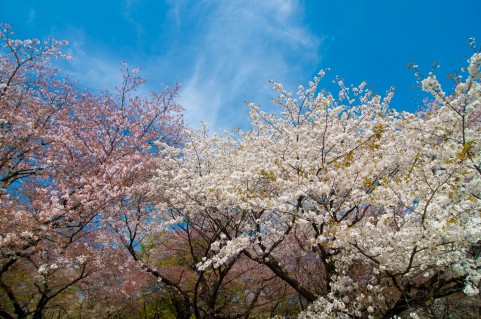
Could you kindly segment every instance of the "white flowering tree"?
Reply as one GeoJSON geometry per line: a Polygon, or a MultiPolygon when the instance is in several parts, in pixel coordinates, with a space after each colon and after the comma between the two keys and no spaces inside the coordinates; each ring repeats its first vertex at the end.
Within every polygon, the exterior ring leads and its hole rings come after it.
{"type": "Polygon", "coordinates": [[[219,136],[209,134],[207,129],[186,132],[188,139],[183,149],[162,145],[164,154],[153,187],[169,225],[184,225],[192,218],[205,220],[210,225],[219,225],[222,235],[209,246],[216,253],[196,264],[199,271],[220,268],[243,255],[265,267],[298,293],[298,301],[305,310],[300,314],[300,318],[383,318],[436,315],[446,298],[458,294],[477,295],[481,276],[479,252],[481,233],[480,203],[481,157],[481,95],[480,72],[481,54],[477,53],[470,58],[465,81],[458,80],[453,93],[448,96],[432,73],[421,82],[424,90],[432,94],[433,100],[426,112],[400,113],[388,108],[392,92],[381,98],[365,88],[365,82],[357,87],[348,87],[338,80],[340,89],[338,98],[317,88],[323,73],[304,89],[301,85],[296,95],[286,92],[280,84],[273,86],[279,93],[277,113],[267,113],[250,104],[252,130],[219,136]],[[179,213],[171,219],[173,209],[179,213]]]}

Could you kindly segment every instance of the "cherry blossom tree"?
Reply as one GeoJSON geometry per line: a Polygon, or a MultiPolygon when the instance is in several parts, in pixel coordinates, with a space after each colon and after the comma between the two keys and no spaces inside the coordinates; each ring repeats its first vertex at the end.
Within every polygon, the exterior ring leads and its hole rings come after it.
{"type": "Polygon", "coordinates": [[[145,270],[158,280],[163,287],[157,295],[162,296],[165,304],[170,304],[175,310],[175,318],[184,318],[243,318],[268,313],[275,313],[280,304],[295,293],[294,291],[274,274],[245,256],[239,255],[214,269],[199,269],[196,265],[215,255],[218,245],[217,241],[226,239],[225,233],[237,234],[242,230],[233,228],[230,222],[226,221],[222,224],[200,216],[184,219],[183,213],[172,209],[164,210],[159,210],[163,217],[158,219],[164,221],[159,227],[142,236],[139,224],[131,222],[129,226],[130,239],[125,243],[125,247],[140,247],[128,249],[134,260],[140,263],[145,270]]]}
{"type": "Polygon", "coordinates": [[[463,293],[468,296],[477,296],[481,277],[480,242],[481,234],[480,201],[481,164],[480,117],[481,90],[480,77],[481,54],[476,53],[469,60],[465,80],[458,79],[452,94],[445,93],[433,72],[423,79],[422,87],[434,97],[429,112],[397,112],[389,107],[392,91],[383,98],[366,89],[365,84],[348,87],[338,79],[339,93],[336,97],[318,87],[324,71],[306,88],[300,86],[297,94],[288,93],[278,82],[273,85],[279,95],[277,113],[267,113],[250,104],[252,129],[212,136],[205,127],[199,131],[187,131],[184,148],[180,149],[164,144],[160,146],[163,156],[152,186],[159,199],[159,211],[164,212],[163,220],[169,220],[168,212],[177,211],[178,215],[170,219],[173,224],[199,219],[223,226],[219,236],[210,246],[215,253],[198,262],[196,266],[199,271],[219,269],[244,256],[269,270],[298,293],[300,302],[311,305],[300,314],[300,318],[400,318],[421,316],[429,308],[449,301],[449,297],[463,293]]]}
{"type": "Polygon", "coordinates": [[[172,315],[181,318],[259,318],[297,315],[301,318],[445,318],[460,315],[459,304],[464,306],[462,317],[477,317],[474,300],[479,296],[481,273],[480,247],[481,229],[480,203],[481,163],[481,53],[474,53],[461,78],[456,76],[453,93],[446,93],[433,72],[423,77],[416,66],[412,66],[422,79],[422,88],[433,96],[428,106],[419,113],[398,112],[388,107],[394,92],[390,91],[383,98],[367,89],[365,83],[349,87],[336,77],[339,93],[335,95],[319,88],[324,72],[294,95],[275,82],[277,112],[267,113],[256,105],[250,104],[251,130],[210,134],[205,124],[201,130],[184,130],[181,107],[175,103],[179,85],[144,97],[137,92],[144,82],[125,62],[122,84],[113,92],[81,92],[50,64],[52,59],[69,58],[60,51],[63,41],[15,40],[8,25],[0,33],[0,299],[1,318],[84,317],[127,317],[172,315]]]}
{"type": "MultiPolygon", "coordinates": [[[[52,310],[50,305],[62,306],[57,302],[60,297],[86,289],[90,279],[98,278],[102,272],[122,272],[131,257],[118,249],[120,244],[112,234],[112,226],[126,216],[135,214],[133,202],[145,200],[145,184],[154,171],[154,162],[160,153],[153,142],[160,140],[175,146],[181,141],[182,109],[174,100],[177,95],[179,84],[143,98],[136,92],[145,81],[138,76],[138,69],[129,69],[125,63],[122,83],[113,94],[107,91],[99,93],[79,92],[51,63],[52,59],[69,58],[59,50],[67,42],[14,39],[10,26],[3,26],[0,36],[2,42],[0,50],[0,296],[0,314],[6,318],[39,318],[52,310]]],[[[149,210],[145,210],[142,218],[148,221],[149,210]]],[[[112,292],[118,288],[113,280],[112,292]]],[[[82,300],[77,294],[77,302],[82,300]]]]}

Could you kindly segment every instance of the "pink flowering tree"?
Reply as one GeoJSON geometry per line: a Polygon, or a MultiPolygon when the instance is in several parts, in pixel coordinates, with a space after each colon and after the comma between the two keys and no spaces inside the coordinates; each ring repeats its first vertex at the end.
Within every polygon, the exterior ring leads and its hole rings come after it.
{"type": "Polygon", "coordinates": [[[88,288],[89,279],[105,271],[121,273],[130,257],[120,249],[121,243],[112,228],[130,218],[142,218],[147,228],[152,210],[147,202],[145,183],[154,172],[153,163],[160,153],[153,141],[161,140],[170,145],[177,145],[181,142],[182,108],[174,101],[180,86],[168,87],[159,93],[153,92],[145,98],[136,92],[145,81],[137,76],[138,69],[130,70],[125,63],[122,83],[114,93],[104,92],[98,94],[79,92],[71,82],[61,79],[61,74],[51,64],[51,59],[70,58],[59,51],[64,42],[14,39],[10,28],[5,25],[0,33],[0,209],[0,314],[6,318],[40,318],[50,311],[62,311],[49,306],[56,304],[56,299],[88,288]],[[144,209],[138,212],[139,202],[144,209]]]}

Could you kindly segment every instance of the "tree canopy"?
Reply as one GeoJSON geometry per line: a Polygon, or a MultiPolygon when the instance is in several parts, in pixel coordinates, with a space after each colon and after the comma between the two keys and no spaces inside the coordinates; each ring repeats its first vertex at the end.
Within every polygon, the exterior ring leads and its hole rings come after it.
{"type": "Polygon", "coordinates": [[[467,67],[454,78],[452,93],[445,92],[433,71],[423,78],[417,66],[412,67],[431,97],[419,113],[399,112],[389,107],[393,90],[383,97],[366,88],[366,83],[351,87],[336,79],[339,92],[334,95],[321,87],[325,72],[293,94],[274,82],[276,111],[269,113],[250,103],[251,130],[211,134],[205,125],[199,130],[184,128],[181,107],[175,103],[179,85],[145,97],[135,93],[144,81],[126,65],[122,85],[113,93],[79,92],[72,83],[61,79],[49,59],[65,57],[60,51],[61,41],[14,40],[8,26],[1,34],[0,79],[0,316],[7,318],[265,318],[269,317],[330,318],[477,318],[481,307],[478,300],[481,275],[481,152],[481,53],[470,56],[467,67]]]}

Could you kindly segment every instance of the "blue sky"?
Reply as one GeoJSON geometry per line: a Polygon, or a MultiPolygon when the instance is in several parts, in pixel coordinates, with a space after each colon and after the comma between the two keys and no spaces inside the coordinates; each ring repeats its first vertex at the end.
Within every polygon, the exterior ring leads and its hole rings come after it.
{"type": "Polygon", "coordinates": [[[464,64],[470,53],[467,43],[468,37],[474,37],[481,41],[481,1],[475,0],[382,0],[297,1],[293,0],[195,0],[86,0],[82,1],[52,0],[0,0],[0,22],[11,24],[18,38],[45,38],[49,36],[70,41],[68,49],[74,60],[62,68],[83,87],[106,89],[112,87],[120,81],[121,60],[126,60],[131,67],[140,66],[150,89],[159,89],[162,84],[171,85],[176,81],[183,84],[181,103],[186,109],[186,120],[192,126],[197,128],[203,119],[213,131],[238,127],[246,129],[249,123],[245,101],[255,103],[269,110],[273,110],[270,100],[275,96],[268,81],[273,80],[283,83],[285,87],[295,90],[297,84],[307,84],[321,69],[330,68],[329,76],[320,84],[329,87],[334,75],[339,75],[347,83],[358,84],[364,80],[377,92],[382,94],[391,86],[395,86],[396,94],[391,105],[397,109],[415,111],[422,100],[422,95],[416,87],[416,78],[407,67],[408,62],[414,62],[428,73],[434,60],[440,62],[439,72],[442,78],[464,64]]]}

